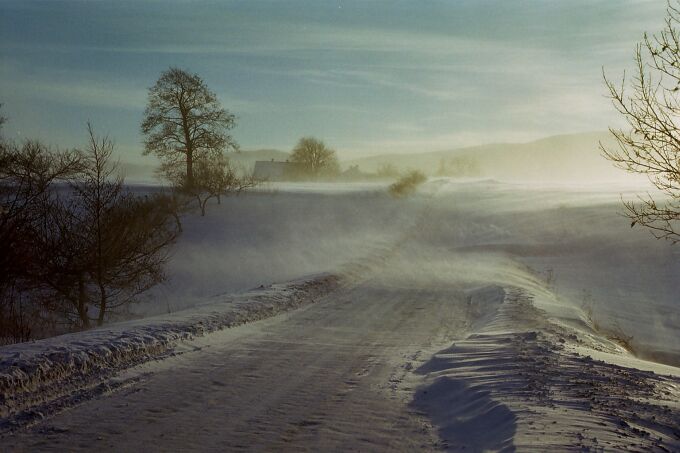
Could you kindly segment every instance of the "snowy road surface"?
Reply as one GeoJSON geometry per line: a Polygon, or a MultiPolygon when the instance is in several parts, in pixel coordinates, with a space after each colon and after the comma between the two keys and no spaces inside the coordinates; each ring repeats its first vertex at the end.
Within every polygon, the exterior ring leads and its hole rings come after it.
{"type": "Polygon", "coordinates": [[[388,287],[378,276],[351,289],[342,290],[307,308],[261,322],[213,334],[193,342],[190,347],[195,349],[156,365],[152,364],[132,372],[138,381],[123,390],[70,409],[27,431],[3,440],[12,449],[63,451],[86,450],[137,451],[239,450],[265,449],[270,451],[291,450],[430,450],[436,448],[436,438],[425,419],[408,408],[410,393],[403,377],[432,351],[447,343],[449,334],[464,318],[465,299],[461,293],[413,288],[388,287]]]}

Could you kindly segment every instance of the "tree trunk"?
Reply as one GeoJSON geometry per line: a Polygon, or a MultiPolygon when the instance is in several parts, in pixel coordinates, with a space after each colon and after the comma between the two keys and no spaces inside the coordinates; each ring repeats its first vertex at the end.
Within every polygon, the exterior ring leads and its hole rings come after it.
{"type": "Polygon", "coordinates": [[[99,284],[100,292],[100,301],[99,312],[97,322],[97,326],[102,326],[104,322],[104,319],[107,307],[107,298],[105,289],[103,285],[100,280],[99,284]]]}
{"type": "Polygon", "coordinates": [[[83,273],[80,273],[78,279],[78,287],[79,291],[78,296],[78,314],[80,318],[82,323],[82,327],[85,329],[89,328],[89,318],[87,312],[87,300],[83,273]]]}
{"type": "Polygon", "coordinates": [[[177,229],[178,227],[178,232],[183,232],[181,220],[179,214],[176,213],[178,212],[173,212],[172,215],[173,216],[176,223],[177,229]]]}
{"type": "Polygon", "coordinates": [[[187,189],[191,189],[193,186],[193,153],[189,150],[187,150],[186,165],[186,181],[187,189]]]}
{"type": "Polygon", "coordinates": [[[184,107],[180,100],[180,109],[182,117],[182,127],[185,141],[186,161],[186,183],[187,189],[192,189],[194,181],[193,168],[193,144],[190,129],[188,122],[188,115],[189,113],[184,107]]]}

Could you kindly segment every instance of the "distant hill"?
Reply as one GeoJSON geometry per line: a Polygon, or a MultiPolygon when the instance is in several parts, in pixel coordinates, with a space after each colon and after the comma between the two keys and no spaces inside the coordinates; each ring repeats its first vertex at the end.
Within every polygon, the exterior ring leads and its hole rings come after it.
{"type": "Polygon", "coordinates": [[[442,164],[452,159],[461,159],[474,162],[479,176],[514,181],[528,180],[535,181],[604,181],[620,179],[624,173],[602,157],[599,148],[600,141],[606,145],[614,143],[607,132],[588,133],[554,136],[527,143],[515,144],[492,144],[449,150],[421,153],[377,155],[343,162],[344,165],[358,165],[362,171],[374,172],[381,166],[390,164],[401,170],[410,169],[417,169],[434,176],[442,164]]]}

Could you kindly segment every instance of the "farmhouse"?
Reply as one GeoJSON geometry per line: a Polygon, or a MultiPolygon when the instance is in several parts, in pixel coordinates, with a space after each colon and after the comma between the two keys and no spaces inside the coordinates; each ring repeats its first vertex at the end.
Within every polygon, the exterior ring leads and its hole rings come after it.
{"type": "Polygon", "coordinates": [[[270,161],[256,161],[254,169],[254,177],[259,180],[276,181],[281,181],[298,179],[303,172],[304,168],[301,164],[287,161],[274,161],[273,159],[270,161]]]}

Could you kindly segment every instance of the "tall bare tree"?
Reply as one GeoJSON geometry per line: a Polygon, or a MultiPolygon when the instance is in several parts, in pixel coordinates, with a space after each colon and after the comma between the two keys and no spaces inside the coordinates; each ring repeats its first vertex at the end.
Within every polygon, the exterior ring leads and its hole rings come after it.
{"type": "Polygon", "coordinates": [[[291,156],[291,160],[302,165],[309,176],[332,175],[339,173],[339,166],[335,151],[329,148],[320,140],[313,137],[303,137],[298,142],[294,148],[291,156]]]}
{"type": "Polygon", "coordinates": [[[82,169],[70,184],[71,194],[53,199],[41,228],[37,229],[36,239],[41,255],[42,271],[38,278],[57,296],[51,299],[64,302],[52,310],[61,310],[66,317],[85,328],[93,321],[101,326],[110,312],[128,304],[139,294],[163,279],[162,267],[168,256],[168,247],[177,236],[176,226],[164,204],[156,201],[154,197],[139,197],[125,190],[122,178],[117,175],[116,164],[112,161],[113,143],[106,137],[97,137],[88,123],[89,144],[82,154],[82,169]]]}
{"type": "Polygon", "coordinates": [[[635,52],[636,70],[629,82],[624,74],[621,84],[615,84],[605,76],[605,82],[615,107],[628,123],[628,129],[609,128],[618,145],[611,147],[600,145],[603,155],[619,167],[629,172],[647,175],[660,192],[660,197],[651,195],[639,196],[637,201],[624,201],[626,214],[631,220],[631,226],[641,225],[651,230],[655,237],[671,240],[673,244],[680,241],[680,141],[680,34],[677,27],[680,22],[680,2],[668,3],[665,28],[658,34],[652,35],[645,34],[642,42],[637,45],[635,52]]]}
{"type": "Polygon", "coordinates": [[[237,146],[229,132],[235,125],[235,116],[222,108],[214,92],[210,90],[199,76],[177,68],[172,67],[163,73],[153,87],[149,89],[147,105],[141,127],[142,132],[146,136],[144,153],[157,155],[165,165],[184,164],[187,185],[192,186],[194,177],[194,163],[198,160],[218,155],[224,151],[237,146]]]}
{"type": "Polygon", "coordinates": [[[0,141],[0,342],[25,341],[35,334],[34,327],[45,328],[50,321],[40,316],[41,308],[29,294],[37,288],[32,276],[40,263],[35,254],[35,227],[43,220],[44,208],[53,195],[55,183],[71,176],[80,169],[80,159],[76,152],[51,150],[37,141],[27,141],[20,145],[10,142],[0,141]]]}

